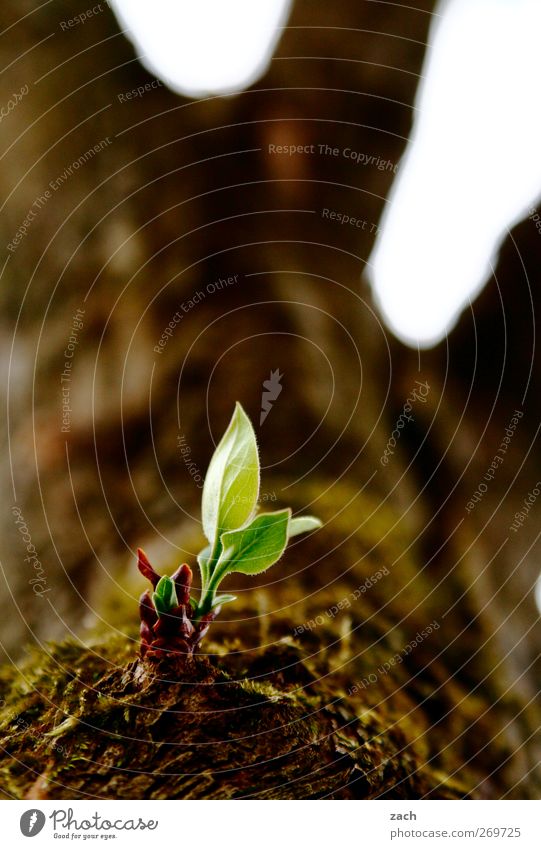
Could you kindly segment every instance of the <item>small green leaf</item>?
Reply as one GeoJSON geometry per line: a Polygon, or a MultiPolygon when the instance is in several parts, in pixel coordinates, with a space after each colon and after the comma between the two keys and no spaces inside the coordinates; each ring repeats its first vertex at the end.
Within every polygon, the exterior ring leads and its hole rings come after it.
{"type": "Polygon", "coordinates": [[[317,518],[313,516],[294,517],[290,520],[288,532],[288,537],[291,538],[300,534],[315,530],[322,526],[322,522],[317,518]]]}
{"type": "Polygon", "coordinates": [[[237,403],[232,419],[210,462],[204,485],[202,499],[202,521],[205,534],[210,543],[214,554],[218,554],[220,538],[223,533],[241,527],[251,516],[256,505],[259,491],[259,461],[256,440],[252,425],[241,405],[237,403]]]}
{"type": "Polygon", "coordinates": [[[211,555],[211,546],[209,545],[202,550],[197,556],[197,559],[200,570],[202,582],[202,588],[204,589],[207,585],[210,577],[209,570],[209,562],[211,555]]]}
{"type": "Polygon", "coordinates": [[[158,616],[162,616],[168,612],[168,610],[165,606],[161,598],[155,593],[153,593],[152,598],[158,616]]]}
{"type": "Polygon", "coordinates": [[[178,600],[175,587],[174,582],[169,576],[163,576],[158,583],[152,597],[158,616],[167,613],[178,605],[178,600]]]}
{"type": "Polygon", "coordinates": [[[213,601],[212,608],[213,609],[224,604],[232,602],[238,598],[236,596],[229,594],[223,594],[215,596],[213,601]]]}
{"type": "Polygon", "coordinates": [[[251,575],[256,575],[263,572],[279,560],[283,553],[287,544],[288,525],[292,511],[288,508],[280,511],[262,514],[253,519],[251,523],[243,528],[222,534],[222,541],[223,551],[217,565],[215,574],[217,579],[216,586],[227,573],[236,572],[251,575]]]}

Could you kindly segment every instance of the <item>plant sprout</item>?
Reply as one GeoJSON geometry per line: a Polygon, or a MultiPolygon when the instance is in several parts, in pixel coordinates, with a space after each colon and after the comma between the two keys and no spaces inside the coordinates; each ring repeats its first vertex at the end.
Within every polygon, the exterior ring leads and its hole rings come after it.
{"type": "Polygon", "coordinates": [[[260,469],[257,445],[253,427],[241,405],[237,403],[232,419],[211,460],[205,480],[202,497],[202,525],[208,544],[197,556],[201,577],[201,592],[198,601],[191,594],[193,574],[188,564],[181,565],[171,577],[158,575],[142,550],[138,550],[138,569],[152,584],[153,592],[145,591],[140,598],[141,636],[141,655],[157,656],[169,652],[193,654],[224,604],[235,601],[235,595],[217,593],[222,581],[233,572],[255,576],[267,570],[281,558],[290,538],[321,527],[320,520],[312,516],[293,517],[290,508],[267,513],[257,513],[260,482],[260,469]]]}

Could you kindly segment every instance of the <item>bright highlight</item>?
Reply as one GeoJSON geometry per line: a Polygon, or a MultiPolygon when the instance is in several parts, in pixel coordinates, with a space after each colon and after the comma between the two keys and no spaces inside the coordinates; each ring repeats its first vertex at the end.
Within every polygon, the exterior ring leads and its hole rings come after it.
{"type": "Polygon", "coordinates": [[[442,18],[432,29],[431,45],[423,73],[425,78],[418,95],[413,133],[382,221],[382,229],[371,258],[369,272],[377,302],[390,328],[404,343],[427,348],[441,340],[488,279],[507,230],[523,218],[541,190],[541,157],[538,150],[541,133],[538,62],[541,33],[541,2],[537,0],[451,0],[438,8],[442,18]]]}
{"type": "Polygon", "coordinates": [[[127,36],[133,41],[142,63],[176,92],[193,97],[201,97],[214,94],[230,94],[249,86],[265,71],[288,15],[291,0],[151,0],[109,0],[127,36]]]}

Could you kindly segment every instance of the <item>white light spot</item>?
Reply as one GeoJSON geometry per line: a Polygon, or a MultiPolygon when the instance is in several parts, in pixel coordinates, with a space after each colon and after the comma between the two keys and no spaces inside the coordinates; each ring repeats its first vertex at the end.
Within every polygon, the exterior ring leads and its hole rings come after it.
{"type": "Polygon", "coordinates": [[[541,574],[536,582],[535,591],[535,599],[538,611],[541,616],[541,574]]]}
{"type": "Polygon", "coordinates": [[[252,84],[265,70],[288,16],[291,0],[150,0],[111,0],[111,5],[128,36],[134,43],[142,63],[175,91],[193,97],[233,93],[252,84]]]}
{"type": "Polygon", "coordinates": [[[382,313],[393,332],[408,345],[428,347],[441,340],[458,319],[462,310],[486,283],[507,230],[523,218],[541,191],[541,105],[539,95],[539,54],[541,39],[541,0],[451,0],[438,8],[442,20],[432,27],[430,48],[423,73],[425,79],[417,96],[414,130],[383,218],[381,232],[371,257],[369,275],[382,313]]]}

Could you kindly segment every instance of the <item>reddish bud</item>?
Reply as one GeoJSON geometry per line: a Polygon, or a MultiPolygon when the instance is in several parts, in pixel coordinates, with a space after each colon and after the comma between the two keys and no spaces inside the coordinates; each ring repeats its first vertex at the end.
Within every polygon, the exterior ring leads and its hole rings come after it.
{"type": "Polygon", "coordinates": [[[141,621],[144,622],[152,628],[157,619],[157,615],[151,596],[150,591],[146,590],[140,597],[139,602],[139,610],[141,621]]]}
{"type": "Polygon", "coordinates": [[[180,565],[172,576],[172,580],[174,581],[178,601],[180,605],[188,605],[190,600],[190,594],[192,585],[193,575],[191,568],[186,564],[180,565]]]}
{"type": "Polygon", "coordinates": [[[140,634],[141,638],[144,643],[150,644],[154,638],[152,630],[146,623],[142,622],[140,626],[140,634]]]}
{"type": "MultiPolygon", "coordinates": [[[[191,568],[186,564],[182,564],[172,576],[178,601],[177,607],[159,615],[154,604],[151,591],[147,589],[140,597],[139,602],[141,646],[140,647],[141,657],[159,658],[169,654],[191,656],[198,648],[201,640],[208,630],[210,624],[217,615],[219,608],[207,614],[198,622],[192,622],[193,612],[190,597],[193,576],[191,568]]],[[[160,579],[142,550],[138,548],[138,568],[141,573],[155,588],[160,579]]]]}
{"type": "Polygon", "coordinates": [[[154,589],[155,588],[161,577],[155,572],[143,550],[139,548],[137,551],[138,559],[138,569],[145,578],[150,581],[154,589]]]}

